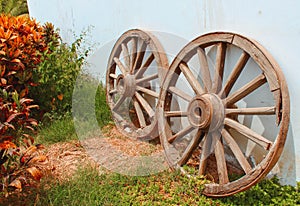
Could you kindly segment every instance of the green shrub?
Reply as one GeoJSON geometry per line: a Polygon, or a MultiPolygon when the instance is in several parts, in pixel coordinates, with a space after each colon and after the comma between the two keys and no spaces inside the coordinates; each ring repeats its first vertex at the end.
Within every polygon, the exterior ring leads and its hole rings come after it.
{"type": "Polygon", "coordinates": [[[104,85],[101,83],[98,87],[96,92],[95,101],[95,112],[98,123],[99,126],[102,127],[112,122],[111,112],[106,101],[106,93],[104,85]]]}
{"type": "Polygon", "coordinates": [[[54,29],[53,25],[48,23],[44,26],[49,47],[50,52],[44,52],[44,59],[35,72],[34,77],[39,86],[31,88],[31,92],[30,95],[40,107],[40,118],[46,113],[50,113],[55,116],[63,116],[66,112],[70,112],[72,103],[72,94],[77,76],[81,69],[89,52],[89,49],[82,51],[82,43],[86,35],[85,31],[70,45],[61,41],[58,31],[54,29]]]}
{"type": "Polygon", "coordinates": [[[23,14],[28,14],[28,11],[27,0],[0,0],[0,13],[10,14],[14,16],[25,15],[23,14]]]}

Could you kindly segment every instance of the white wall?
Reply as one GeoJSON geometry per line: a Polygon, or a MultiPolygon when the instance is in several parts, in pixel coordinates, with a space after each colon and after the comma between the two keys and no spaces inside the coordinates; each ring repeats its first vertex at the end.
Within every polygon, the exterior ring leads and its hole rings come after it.
{"type": "MultiPolygon", "coordinates": [[[[300,181],[300,108],[300,95],[297,91],[300,87],[300,60],[299,56],[300,52],[300,15],[299,11],[300,1],[294,0],[281,1],[277,0],[267,0],[263,1],[257,0],[246,1],[234,0],[189,0],[185,1],[179,0],[102,0],[28,0],[30,14],[42,23],[49,21],[61,29],[64,38],[70,41],[72,30],[78,33],[90,25],[94,26],[92,33],[93,41],[98,43],[100,53],[96,53],[93,57],[98,65],[100,75],[105,74],[105,67],[109,53],[114,41],[125,31],[132,28],[143,28],[172,34],[181,40],[175,45],[165,45],[166,52],[170,54],[170,60],[179,50],[183,44],[204,33],[217,30],[231,31],[243,34],[260,42],[272,55],[282,68],[289,86],[291,103],[291,125],[285,149],[280,162],[281,177],[287,183],[294,184],[295,180],[300,181]]],[[[159,32],[159,37],[164,45],[163,40],[167,35],[159,32]]]]}

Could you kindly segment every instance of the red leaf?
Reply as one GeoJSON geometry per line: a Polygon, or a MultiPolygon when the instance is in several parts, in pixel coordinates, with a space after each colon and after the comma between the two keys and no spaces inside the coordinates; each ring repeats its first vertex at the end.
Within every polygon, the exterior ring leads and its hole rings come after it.
{"type": "Polygon", "coordinates": [[[38,121],[32,118],[30,118],[26,121],[28,122],[32,125],[37,126],[38,125],[38,121]]]}
{"type": "Polygon", "coordinates": [[[20,115],[22,115],[22,113],[17,113],[10,115],[8,119],[5,121],[9,123],[10,122],[16,117],[20,115]]]}
{"type": "Polygon", "coordinates": [[[27,109],[35,108],[39,108],[39,106],[37,105],[30,105],[26,107],[28,108],[27,109]]]}
{"type": "Polygon", "coordinates": [[[29,103],[34,101],[31,99],[26,98],[22,98],[21,100],[20,98],[20,104],[29,103]]]}
{"type": "Polygon", "coordinates": [[[15,71],[12,71],[8,72],[7,76],[8,76],[18,73],[15,71]]]}
{"type": "Polygon", "coordinates": [[[24,126],[27,128],[33,131],[34,131],[34,128],[33,128],[29,126],[24,126]]]}
{"type": "Polygon", "coordinates": [[[21,63],[21,60],[16,58],[17,59],[14,59],[10,62],[15,63],[21,63]]]}
{"type": "Polygon", "coordinates": [[[6,122],[5,121],[4,125],[14,130],[15,130],[15,127],[13,125],[6,122]]]}
{"type": "Polygon", "coordinates": [[[1,78],[1,83],[2,85],[6,85],[7,84],[7,80],[5,78],[1,78]]]}

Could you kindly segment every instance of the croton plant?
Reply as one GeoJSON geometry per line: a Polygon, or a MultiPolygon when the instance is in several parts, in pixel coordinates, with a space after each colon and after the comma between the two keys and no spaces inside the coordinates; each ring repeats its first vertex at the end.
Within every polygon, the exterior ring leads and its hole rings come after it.
{"type": "Polygon", "coordinates": [[[31,135],[34,128],[37,124],[37,121],[31,117],[31,110],[39,106],[33,104],[33,100],[27,98],[29,91],[29,86],[34,86],[33,77],[33,72],[42,60],[43,54],[48,51],[46,33],[44,32],[45,28],[41,26],[34,20],[23,16],[15,17],[2,14],[0,17],[0,164],[1,190],[7,191],[9,187],[22,189],[22,185],[29,184],[28,176],[32,179],[39,180],[41,176],[41,172],[32,163],[43,160],[43,156],[36,156],[36,152],[42,146],[38,145],[34,145],[34,140],[31,135]]]}

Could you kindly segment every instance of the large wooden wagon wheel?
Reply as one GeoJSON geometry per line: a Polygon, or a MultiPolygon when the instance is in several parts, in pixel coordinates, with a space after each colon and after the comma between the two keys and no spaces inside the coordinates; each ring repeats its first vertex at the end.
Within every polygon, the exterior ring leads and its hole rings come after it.
{"type": "Polygon", "coordinates": [[[164,51],[158,40],[154,36],[148,32],[136,29],[132,29],[122,34],[113,47],[108,63],[108,67],[106,77],[106,83],[107,101],[112,113],[114,119],[117,126],[122,133],[130,137],[145,140],[149,140],[158,137],[156,111],[161,82],[168,66],[168,61],[164,51]]]}
{"type": "Polygon", "coordinates": [[[279,67],[266,50],[257,43],[241,35],[230,33],[211,33],[199,37],[192,41],[183,48],[172,63],[162,87],[160,98],[158,117],[161,134],[161,142],[164,148],[168,161],[173,168],[179,169],[186,174],[192,176],[206,176],[211,182],[205,185],[204,194],[210,196],[227,196],[245,190],[255,184],[267,174],[276,163],[283,149],[288,129],[289,119],[289,96],[287,86],[283,75],[279,67]],[[177,104],[182,106],[173,106],[173,102],[177,104]]]}

